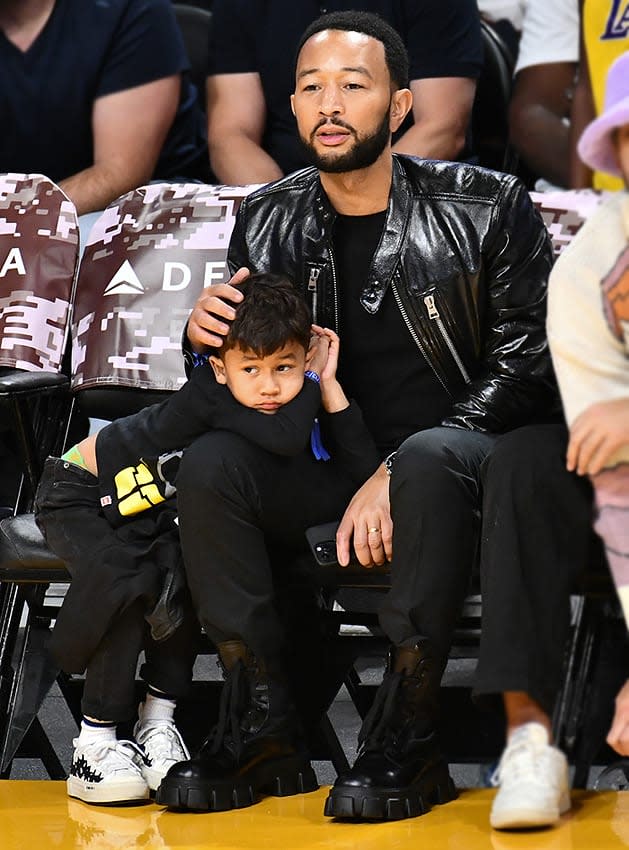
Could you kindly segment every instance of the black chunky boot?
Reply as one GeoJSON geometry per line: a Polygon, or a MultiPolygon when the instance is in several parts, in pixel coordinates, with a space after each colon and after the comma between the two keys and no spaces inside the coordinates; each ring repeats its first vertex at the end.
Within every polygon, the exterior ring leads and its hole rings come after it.
{"type": "Polygon", "coordinates": [[[324,813],[330,818],[394,820],[418,816],[430,810],[431,804],[448,802],[456,797],[456,792],[434,731],[439,688],[443,665],[434,658],[427,640],[419,640],[416,645],[399,647],[391,652],[387,671],[359,735],[359,753],[353,768],[337,779],[326,801],[324,813]]]}
{"type": "Polygon", "coordinates": [[[278,675],[271,675],[263,664],[251,654],[246,645],[238,640],[218,644],[219,656],[226,678],[221,697],[218,723],[196,757],[173,765],[162,781],[156,793],[156,802],[174,809],[220,811],[252,805],[263,795],[286,796],[317,790],[318,784],[302,741],[299,723],[286,686],[278,675]]]}

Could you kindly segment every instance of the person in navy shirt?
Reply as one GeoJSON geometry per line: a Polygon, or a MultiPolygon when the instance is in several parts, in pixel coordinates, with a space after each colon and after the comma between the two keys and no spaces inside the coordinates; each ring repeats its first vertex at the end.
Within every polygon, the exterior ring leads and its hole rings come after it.
{"type": "Polygon", "coordinates": [[[204,117],[196,99],[196,91],[187,78],[188,60],[170,0],[1,0],[0,5],[0,119],[3,129],[0,145],[0,172],[42,173],[57,182],[75,204],[79,215],[103,208],[116,197],[153,179],[205,178],[208,172],[204,117]]]}

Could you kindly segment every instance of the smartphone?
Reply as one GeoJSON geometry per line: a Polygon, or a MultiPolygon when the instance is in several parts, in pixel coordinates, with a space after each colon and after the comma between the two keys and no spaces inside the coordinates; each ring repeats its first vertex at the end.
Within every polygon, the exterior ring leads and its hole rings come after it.
{"type": "Polygon", "coordinates": [[[345,567],[339,567],[336,546],[336,533],[341,521],[336,521],[312,527],[306,530],[306,537],[312,553],[317,564],[322,567],[334,567],[354,573],[374,573],[386,575],[390,573],[390,565],[387,561],[382,565],[375,565],[371,567],[365,567],[359,563],[352,546],[350,550],[350,563],[345,567]]]}

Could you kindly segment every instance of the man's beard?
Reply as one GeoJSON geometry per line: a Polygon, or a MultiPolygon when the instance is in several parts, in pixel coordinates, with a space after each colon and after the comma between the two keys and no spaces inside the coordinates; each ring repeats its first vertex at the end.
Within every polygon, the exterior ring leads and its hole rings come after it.
{"type": "Polygon", "coordinates": [[[363,169],[372,165],[380,156],[387,146],[390,140],[389,110],[388,108],[378,128],[370,135],[360,138],[352,127],[340,120],[332,120],[328,122],[335,126],[342,127],[350,131],[356,141],[352,149],[340,155],[318,153],[312,141],[315,132],[328,121],[322,122],[313,130],[310,140],[299,135],[302,148],[311,163],[324,173],[343,173],[363,169]]]}

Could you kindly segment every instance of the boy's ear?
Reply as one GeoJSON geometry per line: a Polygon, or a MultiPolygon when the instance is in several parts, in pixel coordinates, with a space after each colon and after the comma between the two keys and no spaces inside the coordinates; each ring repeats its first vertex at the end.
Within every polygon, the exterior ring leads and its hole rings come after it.
{"type": "Polygon", "coordinates": [[[225,385],[227,382],[224,363],[220,357],[213,355],[209,356],[209,361],[212,367],[217,383],[225,385]]]}

